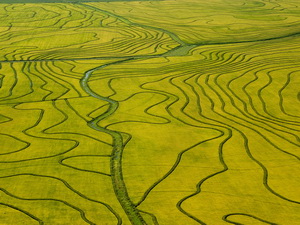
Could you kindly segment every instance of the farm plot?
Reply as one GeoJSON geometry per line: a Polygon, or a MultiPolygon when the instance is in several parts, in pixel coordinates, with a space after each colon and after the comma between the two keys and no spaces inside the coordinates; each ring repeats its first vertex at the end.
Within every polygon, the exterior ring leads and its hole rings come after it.
{"type": "Polygon", "coordinates": [[[0,139],[1,146],[0,157],[0,225],[27,224],[98,224],[146,224],[161,225],[206,224],[210,225],[235,224],[298,224],[300,220],[299,178],[299,116],[300,102],[299,97],[300,69],[299,3],[291,1],[236,1],[216,0],[211,2],[188,0],[183,1],[165,0],[167,1],[117,2],[0,4],[0,139]]]}
{"type": "Polygon", "coordinates": [[[142,27],[133,25],[124,20],[119,18],[99,9],[78,4],[40,4],[1,4],[0,13],[0,23],[1,29],[0,44],[1,56],[0,61],[19,60],[60,59],[77,59],[109,57],[121,57],[146,54],[150,55],[163,53],[179,45],[166,34],[157,30],[147,30],[142,27]]]}

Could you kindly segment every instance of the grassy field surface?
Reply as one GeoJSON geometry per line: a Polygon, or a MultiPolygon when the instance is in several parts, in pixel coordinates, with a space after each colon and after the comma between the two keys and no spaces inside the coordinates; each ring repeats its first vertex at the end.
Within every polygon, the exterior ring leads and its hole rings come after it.
{"type": "Polygon", "coordinates": [[[0,225],[38,224],[43,225],[89,224],[104,225],[192,225],[196,224],[221,225],[225,224],[248,225],[298,225],[300,220],[299,164],[300,130],[300,34],[300,4],[295,0],[272,0],[242,1],[214,0],[209,2],[202,0],[129,1],[58,3],[32,2],[0,4],[0,197],[0,225]]]}

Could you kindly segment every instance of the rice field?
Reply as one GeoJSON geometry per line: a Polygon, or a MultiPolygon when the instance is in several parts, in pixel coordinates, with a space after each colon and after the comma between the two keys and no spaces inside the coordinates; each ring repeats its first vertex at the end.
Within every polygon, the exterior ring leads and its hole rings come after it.
{"type": "Polygon", "coordinates": [[[300,225],[300,166],[299,162],[300,138],[300,3],[296,0],[218,0],[108,1],[12,0],[0,0],[0,136],[0,225],[82,225],[86,224],[101,225],[221,225],[225,224],[248,225],[300,225]]]}

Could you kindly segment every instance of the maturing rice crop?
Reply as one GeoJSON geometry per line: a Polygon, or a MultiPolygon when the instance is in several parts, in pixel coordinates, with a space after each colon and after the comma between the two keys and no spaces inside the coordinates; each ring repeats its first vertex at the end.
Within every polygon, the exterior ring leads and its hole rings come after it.
{"type": "Polygon", "coordinates": [[[300,166],[299,162],[300,130],[300,2],[296,0],[223,0],[105,1],[23,0],[0,0],[0,201],[0,225],[42,224],[53,225],[113,224],[136,225],[194,225],[198,224],[219,225],[227,224],[246,225],[300,225],[300,166]]]}

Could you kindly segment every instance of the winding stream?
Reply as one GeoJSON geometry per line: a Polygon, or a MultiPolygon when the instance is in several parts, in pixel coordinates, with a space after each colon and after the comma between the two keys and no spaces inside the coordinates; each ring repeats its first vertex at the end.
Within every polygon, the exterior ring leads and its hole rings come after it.
{"type": "Polygon", "coordinates": [[[129,58],[114,62],[103,65],[92,69],[85,72],[84,77],[80,81],[81,86],[84,91],[91,96],[100,100],[106,101],[110,105],[107,111],[92,120],[88,122],[89,127],[98,131],[108,133],[113,139],[113,146],[112,155],[110,161],[110,167],[113,187],[117,198],[123,208],[129,219],[133,225],[139,225],[146,224],[143,218],[138,211],[128,195],[127,189],[125,183],[123,179],[122,168],[122,154],[124,149],[124,145],[122,136],[119,132],[104,128],[98,125],[100,121],[105,119],[111,115],[118,109],[119,103],[116,101],[106,97],[101,96],[96,93],[89,87],[88,83],[89,79],[95,71],[99,70],[111,65],[115,64],[119,64],[128,61],[136,59],[142,59],[162,57],[173,56],[182,56],[187,54],[195,45],[189,45],[185,43],[176,35],[168,31],[163,29],[139,24],[133,23],[126,19],[122,17],[106,11],[87,5],[78,3],[84,6],[101,12],[117,18],[119,19],[127,24],[137,26],[148,29],[153,29],[167,34],[175,41],[180,45],[176,47],[163,54],[158,55],[154,56],[149,55],[128,57],[129,58]]]}
{"type": "Polygon", "coordinates": [[[98,125],[99,122],[113,114],[117,109],[119,105],[118,102],[107,97],[100,96],[91,89],[88,84],[89,79],[95,71],[106,67],[110,65],[117,64],[134,59],[130,58],[128,59],[119,61],[111,63],[106,64],[92,69],[86,72],[83,77],[80,81],[81,86],[86,93],[95,98],[105,101],[109,103],[109,107],[106,112],[100,115],[87,123],[92,129],[109,134],[113,139],[113,147],[112,154],[110,160],[110,166],[112,182],[115,194],[120,203],[132,224],[137,225],[141,225],[146,224],[142,217],[130,199],[128,195],[126,186],[123,179],[122,170],[122,155],[124,147],[123,142],[123,138],[119,132],[104,128],[98,125]]]}

